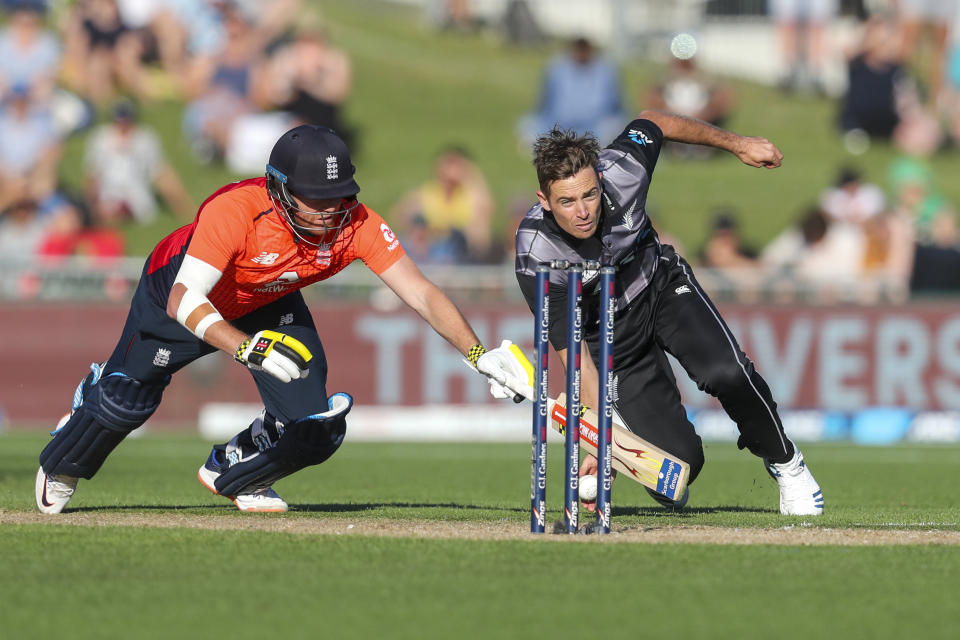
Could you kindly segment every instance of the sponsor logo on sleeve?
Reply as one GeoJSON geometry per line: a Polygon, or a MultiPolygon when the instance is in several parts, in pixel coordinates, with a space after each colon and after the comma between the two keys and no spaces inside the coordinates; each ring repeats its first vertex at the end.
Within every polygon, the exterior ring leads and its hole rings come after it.
{"type": "Polygon", "coordinates": [[[642,131],[634,129],[630,129],[628,132],[628,136],[632,141],[641,146],[652,145],[653,143],[651,139],[642,131]]]}
{"type": "Polygon", "coordinates": [[[394,251],[399,245],[399,241],[394,233],[386,223],[381,223],[380,230],[384,239],[388,244],[387,251],[394,251]]]}

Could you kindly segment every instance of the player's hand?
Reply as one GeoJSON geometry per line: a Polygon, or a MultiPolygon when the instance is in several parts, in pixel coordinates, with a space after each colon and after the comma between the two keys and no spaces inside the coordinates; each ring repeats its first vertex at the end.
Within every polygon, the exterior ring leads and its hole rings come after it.
{"type": "MultiPolygon", "coordinates": [[[[587,475],[592,475],[596,476],[598,473],[598,461],[596,457],[591,454],[587,454],[582,461],[580,466],[579,475],[581,478],[587,475]]],[[[596,508],[596,500],[581,500],[583,507],[590,512],[595,512],[596,508]]]]}
{"type": "Polygon", "coordinates": [[[741,161],[746,164],[754,167],[775,168],[780,166],[783,158],[783,154],[775,145],[765,138],[759,137],[741,137],[738,147],[734,152],[741,161]]]}
{"type": "MultiPolygon", "coordinates": [[[[593,475],[599,477],[599,467],[597,458],[591,454],[586,454],[580,464],[579,478],[588,475],[593,475]]],[[[596,500],[586,501],[588,500],[581,500],[583,507],[588,511],[595,512],[596,508],[596,500]]],[[[616,469],[611,469],[611,479],[615,479],[617,475],[616,469]]]]}
{"type": "Polygon", "coordinates": [[[504,340],[500,346],[481,355],[477,361],[476,366],[477,370],[487,376],[491,394],[496,398],[520,398],[533,399],[534,367],[520,349],[509,340],[504,340]]]}
{"type": "Polygon", "coordinates": [[[252,370],[265,372],[284,382],[307,377],[312,355],[304,344],[291,336],[271,330],[264,330],[241,342],[235,353],[235,359],[252,370]]]}

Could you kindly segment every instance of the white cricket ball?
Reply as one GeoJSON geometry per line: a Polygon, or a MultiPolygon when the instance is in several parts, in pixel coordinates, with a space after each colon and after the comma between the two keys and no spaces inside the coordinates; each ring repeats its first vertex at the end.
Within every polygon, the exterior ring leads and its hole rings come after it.
{"type": "Polygon", "coordinates": [[[597,477],[593,475],[586,475],[579,478],[579,496],[581,500],[592,501],[596,499],[597,495],[597,477]]]}

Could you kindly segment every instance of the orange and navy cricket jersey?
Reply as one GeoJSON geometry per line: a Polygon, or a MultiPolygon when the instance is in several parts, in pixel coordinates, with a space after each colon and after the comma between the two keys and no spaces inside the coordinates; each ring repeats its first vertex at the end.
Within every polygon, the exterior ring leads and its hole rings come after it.
{"type": "Polygon", "coordinates": [[[194,221],[172,233],[159,242],[150,257],[145,271],[152,298],[164,308],[184,255],[194,256],[224,273],[207,297],[226,320],[239,318],[281,297],[315,282],[330,278],[355,260],[360,259],[376,274],[382,273],[405,254],[400,242],[380,215],[361,204],[354,210],[350,224],[341,230],[333,244],[328,247],[319,247],[299,241],[279,212],[275,211],[265,186],[265,178],[261,177],[229,184],[215,193],[202,204],[194,221]]]}

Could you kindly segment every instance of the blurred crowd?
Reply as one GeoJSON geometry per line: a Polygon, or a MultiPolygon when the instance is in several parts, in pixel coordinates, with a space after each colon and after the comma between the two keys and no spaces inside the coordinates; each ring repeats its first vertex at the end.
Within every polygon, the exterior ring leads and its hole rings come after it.
{"type": "MultiPolygon", "coordinates": [[[[828,96],[825,79],[831,56],[842,55],[847,77],[845,92],[836,98],[835,130],[849,153],[850,165],[836,168],[833,184],[809,184],[808,200],[797,207],[795,222],[762,247],[751,247],[741,233],[739,212],[721,207],[709,213],[710,221],[703,246],[680,249],[702,266],[701,277],[720,295],[748,301],[773,298],[811,302],[900,302],[915,294],[960,291],[960,246],[955,207],[936,182],[932,161],[937,154],[954,154],[960,144],[960,0],[876,0],[858,3],[859,22],[853,42],[831,42],[829,26],[839,12],[839,0],[769,0],[767,7],[778,38],[782,74],[778,85],[785,93],[828,96]],[[865,180],[855,162],[878,143],[895,150],[896,156],[883,179],[875,183],[865,180]]],[[[581,38],[547,66],[537,108],[518,121],[517,136],[523,145],[555,124],[596,134],[603,143],[619,130],[611,124],[625,122],[617,67],[581,38]]],[[[699,68],[696,39],[681,33],[670,44],[670,57],[662,76],[641,92],[638,107],[669,110],[725,127],[736,106],[736,94],[731,85],[699,68]]],[[[681,161],[701,161],[712,156],[712,149],[670,143],[664,153],[681,161]]],[[[669,218],[658,223],[663,241],[676,242],[668,235],[669,218]]]]}
{"type": "MultiPolygon", "coordinates": [[[[143,107],[168,99],[183,103],[181,133],[197,163],[221,163],[240,176],[259,174],[270,148],[282,132],[302,122],[334,127],[349,144],[357,143],[356,129],[343,112],[353,87],[351,59],[333,43],[309,0],[0,0],[0,247],[5,257],[124,256],[124,225],[151,223],[165,210],[187,222],[198,204],[166,156],[158,132],[140,118],[143,107]],[[65,142],[73,136],[83,141],[82,185],[63,185],[61,175],[65,142]]],[[[708,212],[710,223],[703,246],[680,248],[701,265],[711,285],[747,301],[758,296],[823,301],[902,301],[915,292],[960,290],[960,248],[955,206],[938,186],[931,163],[936,154],[955,153],[960,141],[960,0],[864,0],[856,42],[831,42],[828,26],[838,13],[839,0],[769,0],[768,8],[780,45],[783,92],[825,96],[824,69],[842,53],[847,74],[846,92],[836,97],[835,130],[850,153],[848,166],[836,167],[832,184],[810,184],[808,201],[797,204],[796,221],[763,247],[751,247],[741,232],[741,213],[727,207],[708,212]],[[855,161],[879,142],[898,153],[884,178],[866,181],[855,161]]],[[[682,33],[670,43],[669,64],[631,100],[625,93],[618,64],[587,38],[576,38],[546,64],[531,112],[518,116],[514,136],[526,154],[533,139],[555,125],[595,133],[604,144],[641,108],[665,109],[726,127],[738,106],[732,84],[701,69],[696,40],[682,33]]],[[[385,212],[411,255],[423,264],[500,264],[511,260],[513,230],[530,203],[526,197],[499,210],[483,170],[467,147],[452,139],[422,171],[422,179],[385,212]]],[[[443,2],[442,27],[473,35],[479,28],[466,1],[443,2]]],[[[663,153],[679,162],[710,162],[709,149],[672,144],[663,153]]],[[[657,223],[666,242],[670,220],[657,223]]]]}
{"type": "Polygon", "coordinates": [[[186,221],[195,215],[197,203],[166,156],[158,132],[140,119],[141,107],[167,100],[183,102],[182,133],[198,163],[223,163],[236,173],[260,173],[270,148],[282,132],[302,122],[332,126],[350,141],[353,129],[343,120],[342,107],[352,88],[351,63],[344,52],[330,44],[317,14],[302,0],[0,0],[0,246],[6,259],[84,255],[105,260],[125,255],[123,225],[152,223],[163,209],[186,221]],[[82,183],[65,185],[61,176],[65,143],[75,136],[83,144],[82,183]]]}

